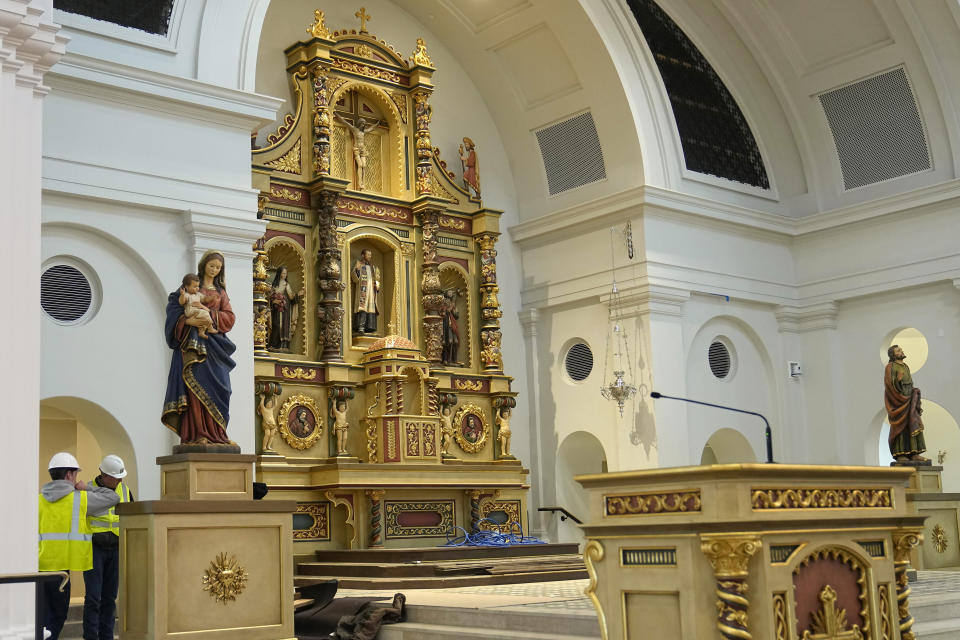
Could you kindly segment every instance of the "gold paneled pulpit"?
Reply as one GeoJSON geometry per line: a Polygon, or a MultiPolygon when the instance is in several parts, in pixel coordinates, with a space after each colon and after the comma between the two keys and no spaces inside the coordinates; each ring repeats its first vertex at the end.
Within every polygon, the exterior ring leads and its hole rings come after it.
{"type": "Polygon", "coordinates": [[[120,637],[125,640],[293,640],[293,582],[291,518],[295,502],[252,500],[253,464],[256,456],[232,454],[180,454],[156,459],[161,468],[163,500],[125,503],[116,507],[120,517],[120,637]]]}
{"type": "Polygon", "coordinates": [[[591,475],[576,477],[589,494],[590,516],[582,528],[588,540],[584,552],[590,579],[588,593],[597,608],[604,639],[700,640],[708,638],[791,640],[913,640],[906,571],[912,549],[921,542],[924,517],[917,514],[905,494],[913,469],[769,464],[734,464],[661,469],[591,475]]]}

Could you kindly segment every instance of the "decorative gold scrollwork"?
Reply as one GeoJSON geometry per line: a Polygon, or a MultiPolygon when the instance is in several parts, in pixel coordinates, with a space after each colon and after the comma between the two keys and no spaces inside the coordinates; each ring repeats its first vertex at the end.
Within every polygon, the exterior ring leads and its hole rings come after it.
{"type": "Polygon", "coordinates": [[[774,625],[775,635],[775,640],[788,640],[787,606],[785,593],[776,593],[773,598],[774,625]]]}
{"type": "Polygon", "coordinates": [[[605,496],[605,515],[612,516],[648,514],[660,514],[684,512],[701,512],[701,495],[698,489],[668,493],[619,495],[613,496],[605,496]]]}
{"type": "Polygon", "coordinates": [[[483,387],[483,382],[480,380],[457,379],[455,383],[455,387],[460,390],[469,391],[481,391],[483,387]]]}
{"type": "Polygon", "coordinates": [[[314,380],[317,376],[317,370],[313,369],[305,370],[301,367],[297,367],[296,369],[292,369],[284,365],[281,369],[281,373],[284,378],[292,379],[296,380],[300,379],[305,380],[314,380]]]}
{"type": "Polygon", "coordinates": [[[203,590],[209,592],[211,596],[215,598],[216,602],[226,604],[230,601],[235,601],[240,593],[244,590],[249,576],[245,568],[240,565],[236,557],[225,552],[221,552],[211,562],[202,579],[203,590]]]}
{"type": "Polygon", "coordinates": [[[301,175],[301,141],[299,138],[292,148],[282,156],[274,160],[265,163],[265,166],[275,169],[282,172],[301,175]]]}
{"type": "Polygon", "coordinates": [[[782,509],[817,509],[840,508],[892,508],[892,490],[868,488],[859,489],[839,488],[775,488],[773,489],[753,489],[751,493],[751,502],[754,510],[782,509]]]}
{"type": "Polygon", "coordinates": [[[585,565],[588,573],[589,583],[584,592],[591,601],[597,613],[598,617],[602,640],[608,640],[608,630],[604,612],[600,601],[597,595],[598,580],[596,564],[603,560],[605,554],[602,543],[596,540],[589,540],[586,545],[583,552],[585,565]]]}

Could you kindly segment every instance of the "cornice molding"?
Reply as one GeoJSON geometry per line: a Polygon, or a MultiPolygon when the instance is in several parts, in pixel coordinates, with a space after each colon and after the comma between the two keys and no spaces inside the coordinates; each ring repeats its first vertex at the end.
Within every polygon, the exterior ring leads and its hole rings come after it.
{"type": "Polygon", "coordinates": [[[52,22],[52,13],[28,0],[13,1],[9,0],[0,0],[0,67],[5,72],[14,72],[17,86],[32,89],[35,96],[42,97],[50,91],[43,81],[46,73],[64,54],[69,37],[60,33],[60,26],[52,22]]]}
{"type": "Polygon", "coordinates": [[[254,257],[253,244],[265,233],[266,221],[253,218],[245,220],[213,212],[188,209],[184,212],[184,228],[192,242],[194,251],[199,258],[206,250],[215,250],[220,252],[227,258],[250,259],[254,257]]]}
{"type": "Polygon", "coordinates": [[[835,228],[862,223],[870,224],[879,218],[927,207],[956,208],[960,203],[960,179],[797,219],[781,216],[648,185],[630,189],[598,199],[592,202],[567,208],[512,226],[508,230],[512,239],[525,249],[545,244],[558,239],[578,235],[641,215],[683,214],[710,226],[743,229],[790,238],[797,238],[835,228]]]}
{"type": "Polygon", "coordinates": [[[533,337],[538,336],[538,324],[540,315],[538,309],[534,308],[520,310],[517,314],[521,324],[524,336],[533,337]]]}
{"type": "Polygon", "coordinates": [[[683,317],[685,313],[684,306],[691,296],[691,290],[653,284],[646,284],[636,287],[622,290],[619,294],[619,305],[614,305],[610,294],[601,296],[602,303],[607,306],[611,313],[611,317],[615,314],[625,318],[647,315],[653,315],[673,317],[683,317]]]}
{"type": "Polygon", "coordinates": [[[275,120],[277,110],[283,105],[283,100],[211,84],[193,79],[156,72],[75,54],[66,54],[49,73],[50,84],[56,90],[68,91],[96,98],[117,100],[124,103],[251,130],[275,120]]]}
{"type": "Polygon", "coordinates": [[[839,303],[832,301],[804,306],[782,305],[773,310],[781,332],[788,333],[804,333],[819,330],[831,330],[836,329],[839,312],[839,303]]]}

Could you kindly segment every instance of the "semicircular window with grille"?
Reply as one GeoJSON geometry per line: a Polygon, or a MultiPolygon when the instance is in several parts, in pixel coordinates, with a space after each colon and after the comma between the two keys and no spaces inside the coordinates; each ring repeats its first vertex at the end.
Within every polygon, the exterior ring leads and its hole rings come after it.
{"type": "Polygon", "coordinates": [[[66,324],[75,324],[82,320],[91,310],[93,303],[93,289],[87,276],[74,266],[66,264],[55,264],[44,271],[41,276],[41,305],[45,313],[58,322],[66,324]]]}

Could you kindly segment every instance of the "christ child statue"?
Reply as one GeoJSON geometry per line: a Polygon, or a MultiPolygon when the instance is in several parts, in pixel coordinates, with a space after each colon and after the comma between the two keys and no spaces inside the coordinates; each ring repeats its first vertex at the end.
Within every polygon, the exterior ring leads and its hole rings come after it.
{"type": "Polygon", "coordinates": [[[180,290],[179,303],[184,307],[184,313],[187,318],[196,318],[203,323],[197,326],[198,334],[201,338],[207,338],[209,333],[216,333],[209,310],[205,305],[207,297],[200,293],[200,277],[196,274],[191,273],[184,276],[180,290]]]}

